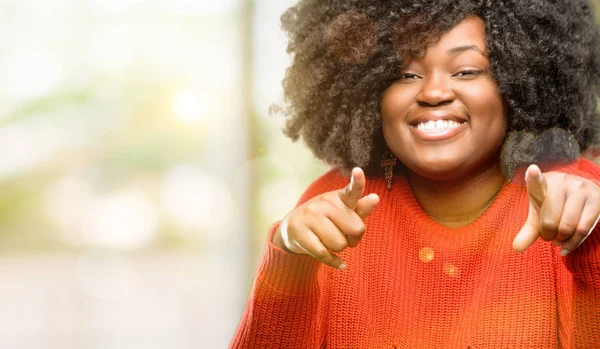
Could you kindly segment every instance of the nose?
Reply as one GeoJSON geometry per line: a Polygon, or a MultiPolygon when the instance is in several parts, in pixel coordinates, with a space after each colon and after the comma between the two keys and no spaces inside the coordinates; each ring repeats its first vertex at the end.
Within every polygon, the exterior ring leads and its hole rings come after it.
{"type": "Polygon", "coordinates": [[[448,85],[443,76],[432,76],[425,79],[425,81],[416,97],[417,102],[422,105],[433,106],[450,103],[455,99],[454,91],[448,85]]]}

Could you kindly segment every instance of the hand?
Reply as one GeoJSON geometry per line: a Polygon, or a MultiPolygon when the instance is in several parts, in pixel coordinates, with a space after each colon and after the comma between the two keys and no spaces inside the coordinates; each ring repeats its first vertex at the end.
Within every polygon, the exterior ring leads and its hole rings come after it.
{"type": "Polygon", "coordinates": [[[332,252],[339,252],[348,247],[355,247],[361,239],[366,229],[363,221],[375,208],[379,201],[379,197],[373,193],[362,198],[366,182],[363,171],[359,168],[353,168],[350,183],[344,188],[322,194],[311,199],[299,206],[284,218],[273,238],[273,244],[285,250],[298,254],[307,254],[329,266],[339,269],[344,269],[347,264],[332,252]]]}
{"type": "Polygon", "coordinates": [[[543,175],[537,165],[531,165],[527,170],[525,177],[530,204],[528,217],[524,225],[513,241],[513,248],[520,252],[525,250],[540,237],[547,241],[553,241],[555,245],[561,246],[561,255],[564,256],[578,247],[591,233],[600,218],[600,187],[590,180],[578,176],[557,172],[548,172],[543,175]]]}

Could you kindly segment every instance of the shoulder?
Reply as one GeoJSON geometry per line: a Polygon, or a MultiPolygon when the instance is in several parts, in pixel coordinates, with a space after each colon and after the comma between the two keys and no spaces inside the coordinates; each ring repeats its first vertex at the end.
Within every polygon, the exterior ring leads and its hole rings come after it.
{"type": "Polygon", "coordinates": [[[578,158],[577,160],[567,165],[561,166],[555,170],[557,171],[570,174],[575,175],[589,179],[593,180],[600,181],[600,166],[596,163],[592,161],[585,158],[578,158]]]}
{"type": "Polygon", "coordinates": [[[578,166],[581,171],[588,172],[593,175],[595,179],[600,179],[600,165],[590,160],[584,158],[580,158],[579,160],[578,158],[578,166]]]}

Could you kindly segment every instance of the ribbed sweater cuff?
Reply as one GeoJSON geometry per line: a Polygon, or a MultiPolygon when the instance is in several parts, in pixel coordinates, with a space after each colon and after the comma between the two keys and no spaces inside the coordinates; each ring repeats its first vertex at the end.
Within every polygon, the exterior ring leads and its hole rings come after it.
{"type": "Polygon", "coordinates": [[[273,235],[279,226],[279,221],[270,228],[267,239],[267,243],[264,256],[258,270],[258,279],[264,282],[275,290],[289,295],[307,293],[312,289],[314,290],[317,286],[317,274],[320,262],[312,257],[307,255],[299,255],[288,253],[279,248],[272,243],[273,235]]]}

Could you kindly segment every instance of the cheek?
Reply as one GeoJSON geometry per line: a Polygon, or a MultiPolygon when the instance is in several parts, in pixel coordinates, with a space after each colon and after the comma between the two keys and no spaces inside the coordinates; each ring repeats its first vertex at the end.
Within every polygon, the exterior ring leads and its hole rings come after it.
{"type": "Polygon", "coordinates": [[[407,138],[409,130],[405,122],[407,113],[414,100],[409,90],[408,92],[405,86],[403,89],[393,85],[384,92],[382,97],[381,112],[382,130],[386,142],[392,146],[407,138]]]}
{"type": "Polygon", "coordinates": [[[408,109],[414,100],[414,93],[405,87],[403,88],[397,85],[393,85],[386,89],[382,95],[381,112],[383,123],[390,123],[397,122],[404,118],[408,109]]]}
{"type": "Polygon", "coordinates": [[[475,85],[471,88],[462,90],[459,98],[462,100],[469,114],[472,118],[471,122],[473,127],[481,127],[492,128],[495,132],[500,128],[505,132],[507,124],[507,111],[505,103],[495,84],[489,82],[478,86],[475,85]]]}

